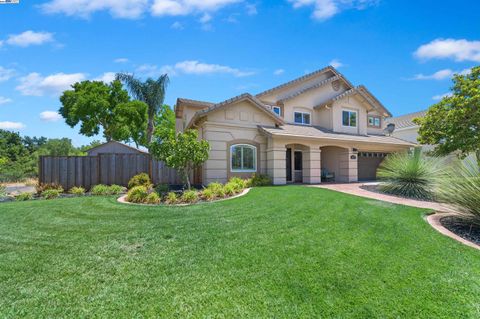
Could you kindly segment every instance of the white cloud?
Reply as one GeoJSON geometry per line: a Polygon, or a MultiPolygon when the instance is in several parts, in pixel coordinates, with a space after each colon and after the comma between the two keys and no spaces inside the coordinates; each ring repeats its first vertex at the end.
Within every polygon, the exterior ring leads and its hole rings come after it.
{"type": "Polygon", "coordinates": [[[434,100],[441,100],[446,97],[452,96],[452,93],[444,93],[446,94],[436,95],[431,98],[434,100]]]}
{"type": "Polygon", "coordinates": [[[116,73],[114,72],[105,72],[105,73],[98,77],[93,79],[95,81],[102,81],[108,84],[115,80],[116,73]]]}
{"type": "Polygon", "coordinates": [[[76,73],[70,74],[60,73],[54,74],[44,77],[38,73],[31,73],[26,76],[20,78],[20,83],[15,89],[19,91],[24,95],[33,96],[42,96],[48,94],[53,95],[57,95],[61,93],[66,90],[70,89],[70,86],[75,83],[86,79],[86,75],[83,73],[76,73]]]}
{"type": "Polygon", "coordinates": [[[125,63],[129,62],[129,59],[125,58],[118,58],[114,60],[114,63],[125,63]]]}
{"type": "Polygon", "coordinates": [[[154,0],[152,5],[151,10],[152,15],[159,16],[182,16],[194,13],[204,13],[213,12],[218,10],[224,7],[232,4],[241,2],[243,0],[154,0]]]}
{"type": "Polygon", "coordinates": [[[184,28],[184,27],[179,21],[175,21],[177,22],[174,22],[171,26],[172,29],[179,30],[183,30],[184,28]]]}
{"type": "Polygon", "coordinates": [[[151,1],[149,0],[68,0],[53,0],[39,6],[46,13],[61,13],[70,16],[78,16],[82,18],[89,18],[93,13],[101,11],[108,11],[113,17],[120,18],[134,19],[141,17],[143,13],[147,10],[151,1]]]}
{"type": "Polygon", "coordinates": [[[212,20],[212,16],[210,14],[206,13],[204,13],[202,17],[198,20],[203,24],[205,24],[211,21],[212,20]]]}
{"type": "Polygon", "coordinates": [[[429,43],[420,46],[414,53],[417,58],[426,60],[431,59],[452,59],[458,62],[467,61],[480,62],[480,41],[469,41],[465,39],[436,39],[429,43]]]}
{"type": "Polygon", "coordinates": [[[415,80],[441,80],[448,79],[452,78],[454,74],[458,74],[465,75],[469,73],[470,73],[470,69],[465,69],[461,71],[454,71],[450,69],[442,69],[430,75],[425,75],[421,73],[420,74],[416,74],[413,78],[415,80]]]}
{"type": "Polygon", "coordinates": [[[40,113],[40,119],[43,121],[50,122],[54,122],[58,121],[62,119],[62,117],[58,112],[54,111],[45,111],[40,113]]]}
{"type": "Polygon", "coordinates": [[[284,74],[285,70],[283,69],[278,69],[274,71],[273,74],[279,76],[277,75],[281,75],[284,74]]]}
{"type": "Polygon", "coordinates": [[[25,128],[25,126],[23,123],[19,122],[18,122],[2,121],[4,122],[0,122],[0,129],[11,130],[19,130],[25,128]]]}
{"type": "Polygon", "coordinates": [[[13,46],[27,47],[33,45],[40,45],[45,43],[54,41],[53,34],[48,32],[36,32],[29,30],[22,33],[16,35],[12,34],[8,38],[5,42],[6,43],[13,46]]]}
{"type": "Polygon", "coordinates": [[[13,102],[13,100],[12,99],[1,96],[0,97],[0,105],[1,105],[13,102]]]}
{"type": "Polygon", "coordinates": [[[246,4],[247,15],[254,16],[252,15],[257,15],[258,13],[257,9],[256,4],[246,4]]]}
{"type": "Polygon", "coordinates": [[[15,70],[13,69],[8,69],[1,66],[0,67],[0,82],[9,80],[11,78],[15,75],[15,70]]]}
{"type": "Polygon", "coordinates": [[[338,14],[342,11],[350,9],[362,10],[366,8],[377,4],[380,0],[287,0],[292,4],[295,9],[308,6],[308,7],[313,6],[314,10],[312,14],[312,18],[320,21],[324,21],[329,19],[338,14]]]}
{"type": "Polygon", "coordinates": [[[334,59],[329,62],[329,65],[335,68],[339,68],[345,65],[339,61],[341,60],[337,59],[334,59]]]}
{"type": "Polygon", "coordinates": [[[224,65],[203,63],[193,60],[189,60],[185,61],[179,62],[174,65],[166,65],[159,67],[155,65],[147,64],[142,65],[137,68],[135,72],[144,76],[155,77],[166,73],[170,76],[173,76],[181,74],[197,75],[214,74],[229,74],[238,77],[244,77],[253,75],[256,73],[251,71],[244,71],[224,65]]]}

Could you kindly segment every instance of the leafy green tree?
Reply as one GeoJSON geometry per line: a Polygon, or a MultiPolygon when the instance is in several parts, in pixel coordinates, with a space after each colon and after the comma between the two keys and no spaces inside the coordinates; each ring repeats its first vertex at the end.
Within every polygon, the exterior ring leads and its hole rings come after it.
{"type": "Polygon", "coordinates": [[[30,144],[26,144],[24,139],[17,133],[4,130],[0,130],[0,158],[2,163],[0,165],[0,181],[16,181],[28,177],[32,177],[36,175],[38,168],[37,156],[35,147],[29,150],[30,144]]]}
{"type": "Polygon", "coordinates": [[[160,110],[158,114],[155,118],[155,136],[163,138],[174,137],[175,133],[175,125],[176,119],[174,111],[167,105],[163,105],[160,110]]]}
{"type": "Polygon", "coordinates": [[[150,152],[154,158],[165,162],[167,166],[176,169],[182,176],[189,190],[191,187],[190,176],[194,169],[198,167],[208,159],[210,146],[207,140],[198,140],[198,132],[195,130],[188,130],[166,138],[163,136],[156,136],[155,140],[150,145],[150,152]]]}
{"type": "Polygon", "coordinates": [[[124,90],[120,81],[114,81],[110,84],[98,81],[85,81],[76,83],[72,86],[73,90],[69,90],[64,92],[60,99],[62,106],[58,112],[64,117],[67,124],[72,127],[80,123],[80,133],[87,136],[95,136],[103,129],[103,134],[107,141],[113,140],[126,141],[133,140],[136,144],[145,145],[146,141],[141,132],[145,130],[147,119],[147,104],[137,101],[131,101],[127,91],[124,90]]]}
{"type": "Polygon", "coordinates": [[[71,139],[67,138],[63,138],[59,139],[48,139],[38,150],[38,155],[53,156],[69,156],[82,155],[82,152],[80,150],[73,146],[71,139]]]}
{"type": "Polygon", "coordinates": [[[166,88],[169,82],[169,79],[167,74],[162,75],[157,79],[148,78],[146,81],[142,81],[130,74],[124,73],[118,73],[115,79],[122,81],[127,87],[130,93],[134,98],[147,104],[148,106],[148,122],[146,134],[147,143],[151,143],[155,128],[155,117],[159,112],[163,105],[165,97],[166,88]]]}
{"type": "Polygon", "coordinates": [[[414,119],[414,122],[420,126],[418,131],[419,135],[418,141],[423,144],[435,145],[434,153],[438,155],[445,155],[455,152],[459,152],[459,156],[463,158],[472,152],[476,153],[477,158],[480,159],[480,65],[471,69],[471,73],[464,75],[458,74],[454,76],[453,80],[452,95],[444,98],[438,103],[430,107],[425,117],[414,119]]]}

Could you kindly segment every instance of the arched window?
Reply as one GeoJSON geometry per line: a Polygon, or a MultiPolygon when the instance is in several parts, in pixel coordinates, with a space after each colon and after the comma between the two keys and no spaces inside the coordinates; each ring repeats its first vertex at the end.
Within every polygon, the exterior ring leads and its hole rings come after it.
{"type": "Polygon", "coordinates": [[[246,144],[236,144],[231,146],[230,150],[230,154],[231,172],[257,172],[257,148],[254,146],[246,144]]]}

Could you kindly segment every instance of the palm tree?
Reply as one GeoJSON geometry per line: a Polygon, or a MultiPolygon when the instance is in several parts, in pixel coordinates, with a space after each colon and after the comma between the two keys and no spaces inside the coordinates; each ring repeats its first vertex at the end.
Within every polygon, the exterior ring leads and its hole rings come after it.
{"type": "Polygon", "coordinates": [[[147,137],[147,143],[151,142],[155,127],[154,122],[155,115],[159,112],[164,102],[166,88],[169,82],[168,74],[161,75],[157,80],[150,78],[144,81],[144,82],[130,74],[126,73],[116,73],[116,79],[122,81],[126,86],[133,98],[142,101],[148,105],[148,114],[147,137]]]}

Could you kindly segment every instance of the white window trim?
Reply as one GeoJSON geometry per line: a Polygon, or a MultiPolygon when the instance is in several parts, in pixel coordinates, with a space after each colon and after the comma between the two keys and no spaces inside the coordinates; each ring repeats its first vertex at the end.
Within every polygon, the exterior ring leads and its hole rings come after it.
{"type": "MultiPolygon", "coordinates": [[[[257,147],[253,145],[247,144],[235,144],[230,146],[230,171],[233,172],[256,172],[257,170],[257,147]],[[239,146],[251,148],[254,150],[254,154],[253,158],[254,162],[254,168],[252,169],[233,169],[233,150],[235,147],[239,147],[239,146]]],[[[241,162],[243,166],[243,148],[242,150],[242,158],[241,162]]]]}
{"type": "Polygon", "coordinates": [[[276,115],[281,116],[282,116],[282,111],[281,107],[277,106],[273,106],[272,109],[272,110],[276,115]],[[275,109],[278,109],[279,111],[279,113],[277,113],[276,114],[275,109]]]}
{"type": "Polygon", "coordinates": [[[342,115],[341,117],[342,127],[353,128],[357,128],[358,126],[359,119],[358,115],[358,111],[356,110],[342,109],[342,115]],[[354,126],[348,125],[344,125],[343,122],[343,112],[355,113],[356,115],[356,125],[354,126]]]}
{"type": "Polygon", "coordinates": [[[310,126],[312,121],[312,116],[310,112],[294,111],[293,123],[294,122],[296,124],[310,126]],[[295,119],[295,114],[297,113],[302,114],[302,123],[296,122],[295,119]],[[303,122],[303,116],[304,114],[308,114],[309,116],[309,120],[310,120],[308,124],[303,122]]]}

